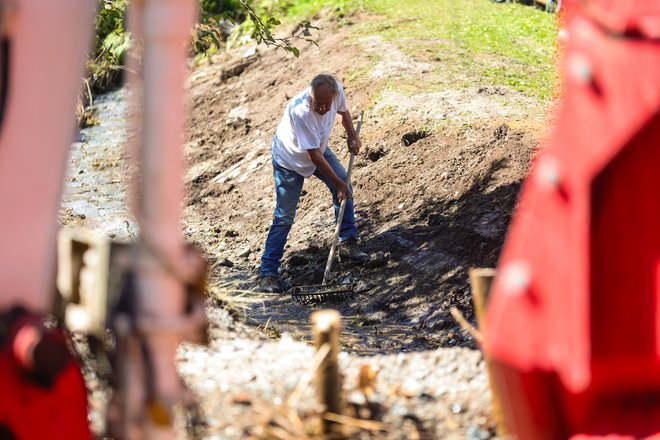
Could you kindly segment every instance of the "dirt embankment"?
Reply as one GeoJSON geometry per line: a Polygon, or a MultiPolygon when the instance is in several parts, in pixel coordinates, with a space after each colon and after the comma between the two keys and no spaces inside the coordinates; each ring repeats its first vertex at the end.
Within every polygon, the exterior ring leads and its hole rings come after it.
{"type": "MultiPolygon", "coordinates": [[[[188,86],[191,103],[187,152],[190,168],[186,181],[190,193],[186,211],[187,233],[206,250],[213,262],[215,280],[236,282],[241,289],[255,288],[259,262],[274,207],[270,140],[288,99],[304,88],[315,73],[330,71],[345,84],[351,112],[366,111],[362,135],[364,153],[357,159],[353,177],[358,225],[364,246],[368,252],[385,251],[388,263],[378,268],[338,267],[339,276],[356,281],[358,293],[353,299],[335,305],[348,319],[347,324],[358,340],[346,342],[358,352],[429,349],[441,346],[474,346],[470,338],[461,333],[448,311],[455,305],[471,320],[473,316],[467,281],[468,267],[495,266],[523,177],[529,165],[537,139],[539,114],[532,114],[526,98],[504,89],[484,87],[474,90],[423,91],[415,84],[433,82],[428,77],[442,71],[428,62],[416,62],[379,37],[350,38],[350,30],[325,21],[319,47],[307,47],[298,60],[279,51],[259,49],[226,57],[222,63],[195,68],[188,86]],[[399,90],[380,90],[381,83],[397,78],[399,90]]],[[[333,229],[332,203],[324,184],[313,178],[306,181],[295,224],[289,236],[282,276],[289,285],[320,283],[333,229]]],[[[298,307],[287,300],[263,296],[267,308],[257,305],[249,315],[257,324],[270,320],[271,328],[303,335],[309,309],[298,307]]],[[[345,164],[347,161],[343,129],[338,123],[329,144],[345,164]]]]}

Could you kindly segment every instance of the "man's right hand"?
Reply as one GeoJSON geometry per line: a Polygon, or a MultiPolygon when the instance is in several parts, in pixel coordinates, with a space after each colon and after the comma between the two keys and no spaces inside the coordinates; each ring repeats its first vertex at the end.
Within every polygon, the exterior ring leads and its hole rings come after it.
{"type": "Polygon", "coordinates": [[[345,182],[340,181],[335,185],[336,187],[337,195],[340,205],[345,198],[347,200],[351,198],[351,196],[350,191],[348,185],[347,186],[345,182]]]}
{"type": "Polygon", "coordinates": [[[339,178],[324,157],[320,149],[311,149],[307,151],[312,162],[334,185],[336,189],[339,202],[340,203],[345,199],[350,199],[351,195],[347,184],[339,178]]]}

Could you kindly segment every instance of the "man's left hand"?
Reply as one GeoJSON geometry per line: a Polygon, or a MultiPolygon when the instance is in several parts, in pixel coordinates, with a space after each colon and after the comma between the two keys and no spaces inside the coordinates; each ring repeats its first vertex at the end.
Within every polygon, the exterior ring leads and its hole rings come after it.
{"type": "Polygon", "coordinates": [[[347,140],[348,151],[355,155],[357,155],[358,154],[361,147],[361,143],[359,139],[356,137],[349,136],[347,140]]]}

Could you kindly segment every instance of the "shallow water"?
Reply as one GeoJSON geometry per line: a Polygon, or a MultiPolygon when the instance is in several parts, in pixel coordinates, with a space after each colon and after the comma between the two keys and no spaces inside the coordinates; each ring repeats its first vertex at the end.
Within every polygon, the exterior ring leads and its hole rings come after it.
{"type": "Polygon", "coordinates": [[[99,124],[80,130],[78,140],[72,144],[62,203],[62,222],[67,226],[81,226],[111,238],[127,241],[136,235],[136,225],[127,207],[126,198],[126,165],[124,159],[124,148],[128,138],[127,131],[127,93],[125,89],[119,90],[97,97],[92,108],[96,110],[99,124]]]}

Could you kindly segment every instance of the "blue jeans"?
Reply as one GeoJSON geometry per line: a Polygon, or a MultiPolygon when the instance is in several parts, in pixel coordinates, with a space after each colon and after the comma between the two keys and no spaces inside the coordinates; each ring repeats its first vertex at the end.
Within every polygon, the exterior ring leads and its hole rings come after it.
{"type": "MultiPolygon", "coordinates": [[[[261,261],[260,276],[268,276],[279,277],[279,270],[288,234],[294,221],[297,206],[302,190],[305,178],[296,172],[283,168],[274,159],[273,163],[276,195],[276,205],[273,220],[269,231],[261,261]]],[[[358,231],[355,223],[353,198],[347,201],[339,235],[340,242],[352,237],[358,238],[358,231]]],[[[324,157],[339,178],[345,181],[347,176],[346,171],[329,147],[324,153],[324,157]]],[[[336,222],[340,207],[337,197],[336,189],[330,180],[317,169],[313,174],[327,185],[332,195],[336,222]]],[[[349,188],[352,193],[352,187],[349,188]]]]}

